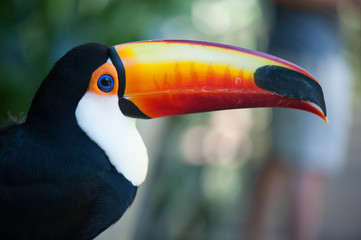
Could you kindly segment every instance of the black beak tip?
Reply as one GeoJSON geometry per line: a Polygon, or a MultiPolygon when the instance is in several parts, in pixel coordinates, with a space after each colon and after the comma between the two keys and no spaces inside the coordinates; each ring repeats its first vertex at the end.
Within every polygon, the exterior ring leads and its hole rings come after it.
{"type": "Polygon", "coordinates": [[[273,65],[267,65],[257,69],[254,74],[254,80],[256,85],[261,88],[272,92],[281,96],[293,98],[295,99],[308,101],[315,104],[320,107],[326,117],[326,106],[322,89],[320,85],[316,81],[309,77],[297,71],[287,68],[279,66],[273,65]]]}

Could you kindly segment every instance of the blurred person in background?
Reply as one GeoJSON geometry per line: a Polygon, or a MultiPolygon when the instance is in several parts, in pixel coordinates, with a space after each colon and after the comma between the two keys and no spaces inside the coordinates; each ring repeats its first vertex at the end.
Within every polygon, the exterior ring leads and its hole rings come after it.
{"type": "MultiPolygon", "coordinates": [[[[329,124],[328,125],[311,115],[297,111],[277,109],[273,111],[273,118],[271,126],[272,136],[272,154],[267,164],[261,172],[252,203],[249,236],[249,240],[272,239],[269,230],[269,223],[274,224],[274,219],[283,214],[274,208],[276,204],[281,204],[285,215],[283,221],[286,232],[287,239],[298,240],[309,240],[318,239],[322,219],[324,203],[324,196],[328,178],[341,169],[347,153],[350,126],[351,104],[351,79],[350,70],[343,54],[344,49],[341,37],[337,14],[338,4],[344,0],[275,0],[275,16],[271,29],[269,47],[269,53],[293,62],[302,67],[319,80],[324,89],[329,124]]],[[[355,5],[361,6],[361,0],[354,0],[355,5]]]]}

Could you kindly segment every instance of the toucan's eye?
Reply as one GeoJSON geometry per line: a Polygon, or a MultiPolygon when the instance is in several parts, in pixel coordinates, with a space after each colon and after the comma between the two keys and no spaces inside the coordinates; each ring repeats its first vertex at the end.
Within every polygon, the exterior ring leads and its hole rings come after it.
{"type": "Polygon", "coordinates": [[[113,89],[114,85],[114,81],[112,77],[108,75],[101,75],[98,80],[97,85],[100,90],[104,92],[109,92],[113,89]]]}

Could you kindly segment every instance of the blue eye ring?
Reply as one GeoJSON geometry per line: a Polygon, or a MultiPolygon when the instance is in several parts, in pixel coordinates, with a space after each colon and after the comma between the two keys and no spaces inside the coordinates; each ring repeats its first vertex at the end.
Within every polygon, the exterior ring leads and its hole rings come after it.
{"type": "Polygon", "coordinates": [[[112,90],[114,86],[114,81],[112,77],[109,75],[105,74],[101,76],[100,76],[97,83],[98,88],[102,91],[107,93],[111,91],[113,91],[112,90]]]}

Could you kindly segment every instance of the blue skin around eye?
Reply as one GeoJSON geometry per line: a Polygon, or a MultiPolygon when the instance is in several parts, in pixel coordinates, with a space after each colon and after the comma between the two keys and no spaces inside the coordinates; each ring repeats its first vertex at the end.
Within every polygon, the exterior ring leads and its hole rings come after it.
{"type": "Polygon", "coordinates": [[[112,77],[108,75],[102,75],[98,80],[97,85],[100,90],[104,92],[109,92],[113,89],[114,85],[114,81],[112,77]],[[105,78],[107,78],[111,79],[111,84],[108,86],[104,86],[101,84],[101,80],[105,78]]]}

